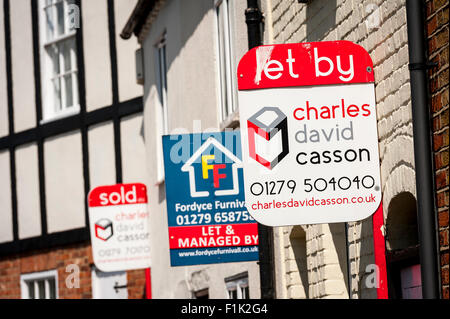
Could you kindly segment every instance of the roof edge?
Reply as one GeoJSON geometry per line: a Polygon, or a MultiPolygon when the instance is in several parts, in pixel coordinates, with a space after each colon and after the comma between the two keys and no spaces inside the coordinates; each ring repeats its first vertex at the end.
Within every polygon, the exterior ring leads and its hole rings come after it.
{"type": "Polygon", "coordinates": [[[132,34],[138,36],[147,19],[148,15],[151,13],[155,6],[157,0],[139,0],[129,18],[128,19],[126,24],[122,30],[120,34],[121,38],[126,40],[131,38],[132,34]]]}

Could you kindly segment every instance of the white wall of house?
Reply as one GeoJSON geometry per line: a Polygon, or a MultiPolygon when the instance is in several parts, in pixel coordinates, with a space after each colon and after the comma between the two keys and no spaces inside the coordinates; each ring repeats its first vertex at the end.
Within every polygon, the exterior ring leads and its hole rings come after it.
{"type": "Polygon", "coordinates": [[[84,192],[82,160],[82,152],[81,135],[79,131],[73,132],[47,139],[44,144],[44,156],[45,178],[48,232],[51,233],[84,227],[88,223],[85,219],[84,206],[85,197],[84,192]]]}
{"type": "Polygon", "coordinates": [[[31,17],[31,2],[26,0],[10,1],[11,34],[17,34],[21,36],[11,37],[11,46],[12,72],[14,107],[14,127],[16,133],[34,127],[36,124],[34,74],[32,31],[33,29],[31,17]]]}
{"type": "Polygon", "coordinates": [[[88,131],[89,153],[90,179],[91,189],[103,185],[114,185],[116,180],[115,162],[114,139],[113,122],[107,122],[96,125],[90,127],[88,131]]]}
{"type": "Polygon", "coordinates": [[[16,169],[17,197],[19,228],[19,239],[34,237],[41,235],[41,224],[40,205],[39,190],[38,155],[37,147],[36,143],[26,145],[22,145],[16,149],[16,169]]]}
{"type": "MultiPolygon", "coordinates": [[[[6,68],[5,45],[5,41],[4,24],[0,22],[0,137],[7,135],[9,131],[8,120],[8,113],[7,90],[7,77],[6,68]]],[[[0,21],[4,21],[3,0],[0,0],[0,21]]]]}
{"type": "MultiPolygon", "coordinates": [[[[180,128],[187,132],[199,132],[204,129],[213,129],[219,132],[218,79],[216,28],[214,1],[209,0],[181,1],[174,0],[164,2],[155,20],[143,27],[145,31],[140,37],[144,53],[145,76],[144,103],[145,142],[147,154],[149,201],[149,206],[151,217],[152,255],[152,292],[154,298],[191,298],[193,292],[208,288],[210,298],[228,298],[224,278],[248,271],[251,298],[260,298],[259,269],[256,262],[229,263],[180,267],[170,267],[167,215],[164,183],[159,181],[157,175],[157,154],[159,146],[157,142],[158,120],[160,114],[158,98],[155,46],[162,34],[166,33],[168,113],[169,132],[180,132],[180,128]]],[[[238,22],[232,34],[237,40],[234,44],[236,62],[247,50],[247,46],[244,10],[245,3],[239,3],[239,7],[232,7],[231,13],[238,22]]]]}
{"type": "MultiPolygon", "coordinates": [[[[83,163],[82,138],[80,130],[76,130],[44,139],[43,148],[47,229],[50,234],[84,227],[88,224],[85,218],[85,185],[83,163]]],[[[14,125],[16,133],[35,128],[37,123],[36,115],[34,55],[33,44],[33,29],[45,27],[45,23],[32,25],[32,2],[25,0],[10,1],[11,48],[12,68],[12,94],[14,113],[14,125]]],[[[86,111],[89,112],[113,105],[112,73],[107,0],[91,1],[81,0],[81,15],[83,38],[84,73],[86,94],[86,111]]],[[[41,208],[39,182],[38,147],[37,143],[33,142],[15,147],[15,170],[17,201],[18,240],[41,236],[41,208]]],[[[134,8],[136,0],[114,0],[116,53],[118,73],[118,89],[119,103],[142,96],[143,88],[135,81],[135,50],[138,46],[137,40],[125,41],[119,37],[121,27],[134,8]]],[[[108,122],[93,125],[88,128],[87,147],[89,154],[89,168],[91,189],[97,186],[116,183],[116,164],[113,122],[108,122]]],[[[122,118],[121,127],[122,169],[125,181],[146,182],[145,150],[141,130],[144,121],[141,115],[122,118]]],[[[3,184],[0,197],[0,244],[13,240],[10,156],[9,151],[1,150],[0,173],[3,184]]],[[[0,138],[9,134],[4,15],[4,1],[0,0],[0,138]]],[[[42,99],[45,89],[49,84],[46,77],[41,79],[42,99]]],[[[39,20],[45,17],[40,1],[37,6],[39,20]]],[[[37,57],[41,63],[43,73],[45,60],[37,57]]],[[[41,37],[46,33],[38,32],[41,37]]],[[[44,54],[41,48],[39,54],[44,54]]]]}
{"type": "Polygon", "coordinates": [[[121,28],[125,25],[127,20],[135,6],[138,0],[116,0],[114,3],[116,30],[116,39],[117,61],[118,77],[119,97],[119,101],[126,101],[139,96],[143,94],[142,86],[136,83],[135,62],[135,52],[139,47],[137,39],[134,37],[126,41],[120,38],[120,34],[121,28]]]}
{"type": "Polygon", "coordinates": [[[11,185],[10,155],[9,151],[0,151],[0,178],[6,187],[2,187],[0,194],[0,203],[2,203],[2,212],[0,215],[0,242],[9,242],[13,240],[12,208],[11,197],[11,188],[7,186],[11,185]]]}
{"type": "Polygon", "coordinates": [[[136,183],[146,181],[148,178],[148,173],[147,158],[143,133],[143,116],[141,112],[137,114],[123,118],[121,122],[121,147],[123,171],[123,183],[136,183]]]}
{"type": "Polygon", "coordinates": [[[107,0],[99,0],[95,1],[81,0],[81,12],[82,16],[84,37],[83,38],[85,68],[86,90],[86,99],[87,111],[89,111],[106,106],[112,105],[112,88],[111,65],[109,44],[108,15],[107,0]]]}

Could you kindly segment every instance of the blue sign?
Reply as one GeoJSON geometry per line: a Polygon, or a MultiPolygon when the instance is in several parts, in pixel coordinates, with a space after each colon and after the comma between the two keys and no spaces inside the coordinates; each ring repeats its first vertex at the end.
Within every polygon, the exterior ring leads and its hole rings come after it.
{"type": "Polygon", "coordinates": [[[163,136],[163,143],[166,191],[171,266],[177,266],[246,261],[258,261],[258,226],[246,209],[245,204],[240,132],[220,132],[215,133],[184,134],[163,136]]]}

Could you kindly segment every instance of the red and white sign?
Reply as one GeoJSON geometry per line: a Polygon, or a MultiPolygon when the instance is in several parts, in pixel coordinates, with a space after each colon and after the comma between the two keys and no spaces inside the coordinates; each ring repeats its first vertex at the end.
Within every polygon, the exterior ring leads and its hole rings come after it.
{"type": "Polygon", "coordinates": [[[260,223],[271,226],[343,222],[361,220],[373,214],[381,203],[381,190],[373,65],[369,54],[361,47],[349,41],[333,41],[261,46],[250,50],[241,60],[237,70],[239,94],[239,106],[242,140],[246,206],[251,215],[260,223]]]}
{"type": "Polygon", "coordinates": [[[258,230],[257,223],[251,223],[247,224],[229,224],[205,226],[169,227],[169,241],[170,249],[201,248],[221,247],[244,246],[253,246],[258,245],[258,230]]]}
{"type": "Polygon", "coordinates": [[[104,272],[123,271],[128,270],[150,268],[150,248],[149,215],[147,207],[147,193],[145,184],[135,183],[137,184],[121,184],[106,186],[101,186],[94,189],[88,194],[89,217],[89,221],[94,262],[97,268],[104,272]]]}

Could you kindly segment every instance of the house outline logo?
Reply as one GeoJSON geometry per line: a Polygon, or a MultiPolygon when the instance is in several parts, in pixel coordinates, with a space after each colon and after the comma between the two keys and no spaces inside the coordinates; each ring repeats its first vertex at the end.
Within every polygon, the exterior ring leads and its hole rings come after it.
{"type": "Polygon", "coordinates": [[[266,106],[261,109],[253,115],[247,120],[249,156],[262,165],[271,170],[289,153],[288,132],[288,123],[286,115],[278,108],[266,106]],[[255,136],[256,134],[264,138],[265,140],[269,141],[280,132],[281,132],[282,148],[281,152],[270,162],[256,152],[256,145],[255,136]],[[275,112],[278,116],[271,123],[265,124],[257,119],[266,112],[275,112]]]}
{"type": "Polygon", "coordinates": [[[112,237],[114,232],[113,231],[113,224],[111,220],[104,218],[103,218],[95,222],[95,237],[101,240],[106,241],[112,237]]]}
{"type": "MultiPolygon", "coordinates": [[[[242,161],[238,158],[228,149],[214,138],[210,136],[205,143],[192,155],[182,167],[181,170],[189,173],[189,181],[191,197],[206,197],[210,196],[210,191],[197,191],[195,179],[195,170],[193,164],[209,146],[213,145],[218,149],[233,162],[232,169],[233,189],[219,190],[214,191],[214,195],[218,196],[239,195],[239,184],[238,169],[243,167],[242,161]]],[[[226,164],[220,164],[210,165],[207,160],[214,159],[214,155],[202,156],[202,164],[203,178],[208,177],[208,171],[213,169],[213,174],[217,174],[219,168],[224,168],[226,164]]],[[[216,184],[216,176],[218,181],[228,176],[224,174],[214,175],[215,181],[215,187],[220,185],[216,184]]]]}

